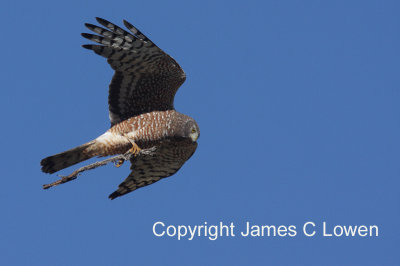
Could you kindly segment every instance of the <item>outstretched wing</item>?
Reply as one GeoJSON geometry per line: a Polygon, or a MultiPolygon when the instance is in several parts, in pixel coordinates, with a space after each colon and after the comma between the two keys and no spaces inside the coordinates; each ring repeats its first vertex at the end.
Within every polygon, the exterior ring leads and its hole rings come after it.
{"type": "Polygon", "coordinates": [[[174,97],[177,90],[186,78],[184,71],[174,59],[164,52],[136,28],[128,22],[124,20],[124,24],[130,31],[130,33],[106,20],[99,18],[95,19],[107,29],[86,23],[86,27],[99,35],[82,33],[82,36],[101,45],[83,45],[84,48],[92,50],[96,53],[108,59],[107,61],[115,71],[115,73],[109,86],[109,114],[112,126],[122,121],[134,116],[153,111],[162,111],[174,109],[174,97]]]}
{"type": "Polygon", "coordinates": [[[193,154],[197,147],[197,142],[191,142],[189,143],[168,143],[159,147],[152,155],[141,155],[131,160],[131,169],[132,171],[128,177],[121,183],[116,191],[109,195],[109,199],[114,199],[117,197],[124,195],[137,189],[154,183],[163,178],[168,177],[176,173],[193,154]]]}

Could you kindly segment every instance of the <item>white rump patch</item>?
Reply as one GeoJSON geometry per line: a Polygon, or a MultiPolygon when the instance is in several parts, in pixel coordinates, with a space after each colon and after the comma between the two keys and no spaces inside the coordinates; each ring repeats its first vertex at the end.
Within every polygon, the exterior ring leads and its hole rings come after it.
{"type": "Polygon", "coordinates": [[[99,136],[96,140],[98,142],[103,144],[108,145],[119,143],[124,143],[129,142],[125,137],[118,134],[114,134],[108,131],[103,134],[99,136]]]}

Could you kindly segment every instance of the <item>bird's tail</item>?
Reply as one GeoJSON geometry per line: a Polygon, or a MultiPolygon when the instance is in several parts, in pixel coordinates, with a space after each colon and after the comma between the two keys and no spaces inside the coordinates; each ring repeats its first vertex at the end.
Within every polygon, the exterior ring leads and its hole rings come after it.
{"type": "Polygon", "coordinates": [[[41,161],[42,171],[46,173],[53,173],[83,161],[99,155],[96,146],[96,140],[94,140],[77,147],[55,155],[45,158],[41,161]]]}

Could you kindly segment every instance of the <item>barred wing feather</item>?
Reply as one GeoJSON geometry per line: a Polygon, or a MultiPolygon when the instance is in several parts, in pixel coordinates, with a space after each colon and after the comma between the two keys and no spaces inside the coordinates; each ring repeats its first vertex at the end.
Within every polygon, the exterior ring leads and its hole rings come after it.
{"type": "Polygon", "coordinates": [[[82,33],[82,36],[99,44],[97,45],[83,45],[84,48],[91,50],[100,55],[106,58],[108,62],[115,72],[109,87],[109,115],[112,126],[122,121],[134,116],[149,112],[170,110],[174,109],[174,97],[179,87],[186,79],[185,73],[176,61],[158,47],[142,33],[131,24],[124,20],[125,26],[129,29],[130,33],[116,25],[106,20],[99,18],[95,18],[104,28],[90,24],[85,24],[87,28],[97,34],[82,33]]]}

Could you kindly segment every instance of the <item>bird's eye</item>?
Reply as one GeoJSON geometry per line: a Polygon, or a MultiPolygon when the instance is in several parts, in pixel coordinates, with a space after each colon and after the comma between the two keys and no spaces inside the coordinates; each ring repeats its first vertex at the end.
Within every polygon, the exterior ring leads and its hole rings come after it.
{"type": "Polygon", "coordinates": [[[191,133],[195,133],[196,131],[196,129],[194,128],[192,128],[191,133]]]}

